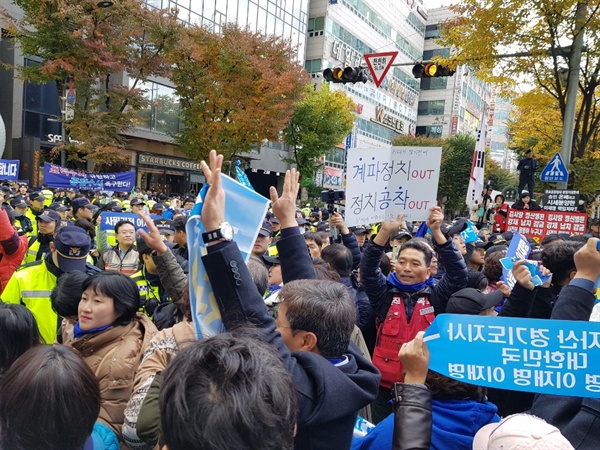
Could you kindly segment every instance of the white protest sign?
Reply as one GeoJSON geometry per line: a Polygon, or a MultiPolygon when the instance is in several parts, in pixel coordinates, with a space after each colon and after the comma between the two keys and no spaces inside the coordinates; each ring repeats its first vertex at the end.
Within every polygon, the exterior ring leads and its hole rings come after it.
{"type": "Polygon", "coordinates": [[[430,213],[430,209],[436,205],[442,147],[391,147],[387,148],[366,149],[352,148],[348,150],[347,167],[346,212],[346,225],[351,226],[368,224],[396,218],[399,213],[406,213],[405,220],[416,221],[426,220],[430,213]]]}

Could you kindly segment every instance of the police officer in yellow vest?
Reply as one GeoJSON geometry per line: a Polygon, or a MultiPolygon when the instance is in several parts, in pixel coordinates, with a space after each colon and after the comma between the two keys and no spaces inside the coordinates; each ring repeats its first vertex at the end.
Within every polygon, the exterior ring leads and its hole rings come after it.
{"type": "Polygon", "coordinates": [[[51,210],[47,210],[36,218],[37,222],[38,234],[28,238],[28,250],[25,256],[23,263],[30,263],[42,259],[44,255],[50,251],[50,244],[54,239],[54,235],[60,223],[60,217],[58,213],[51,210]]]}
{"type": "Polygon", "coordinates": [[[37,222],[36,217],[44,212],[44,205],[45,197],[41,192],[37,191],[30,194],[30,203],[29,208],[26,215],[31,221],[33,229],[28,235],[29,236],[38,235],[37,222]]]}
{"type": "Polygon", "coordinates": [[[46,343],[51,344],[55,341],[58,325],[58,317],[51,307],[50,294],[56,285],[58,277],[63,273],[77,271],[86,272],[90,274],[98,272],[98,268],[86,264],[86,260],[90,247],[91,239],[80,227],[69,226],[61,228],[57,233],[54,240],[50,245],[50,253],[41,260],[22,266],[13,274],[1,296],[1,300],[6,303],[23,304],[30,309],[36,319],[41,335],[46,343]]]}
{"type": "Polygon", "coordinates": [[[138,238],[136,244],[140,260],[141,269],[130,277],[135,281],[140,293],[140,310],[145,312],[151,319],[158,305],[171,301],[171,299],[167,294],[160,280],[156,266],[152,257],[152,249],[145,243],[143,239],[138,238]]]}
{"type": "Polygon", "coordinates": [[[23,198],[19,197],[11,200],[10,204],[13,209],[13,214],[15,218],[15,225],[19,234],[19,235],[28,234],[28,235],[33,232],[33,225],[31,219],[26,215],[28,208],[27,204],[23,198]]]}

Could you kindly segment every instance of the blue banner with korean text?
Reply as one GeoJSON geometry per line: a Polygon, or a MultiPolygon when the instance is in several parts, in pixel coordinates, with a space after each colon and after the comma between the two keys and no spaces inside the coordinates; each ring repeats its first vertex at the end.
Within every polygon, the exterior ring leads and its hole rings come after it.
{"type": "Polygon", "coordinates": [[[600,398],[600,322],[568,321],[446,314],[438,315],[424,335],[431,357],[429,368],[456,380],[482,386],[545,394],[600,398]]]}
{"type": "Polygon", "coordinates": [[[127,192],[132,190],[135,185],[135,171],[108,173],[91,173],[67,168],[49,163],[44,163],[44,182],[48,187],[59,188],[70,188],[92,190],[102,190],[122,192],[127,192]]]}
{"type": "Polygon", "coordinates": [[[17,181],[19,173],[20,161],[18,160],[0,160],[0,180],[4,180],[17,181]]]}
{"type": "MultiPolygon", "coordinates": [[[[100,230],[114,230],[115,225],[122,220],[126,220],[130,222],[134,225],[136,229],[142,229],[148,231],[146,226],[144,220],[136,214],[130,213],[124,213],[103,211],[101,214],[100,230]]],[[[149,215],[153,220],[158,218],[161,216],[155,215],[149,215]]]]}

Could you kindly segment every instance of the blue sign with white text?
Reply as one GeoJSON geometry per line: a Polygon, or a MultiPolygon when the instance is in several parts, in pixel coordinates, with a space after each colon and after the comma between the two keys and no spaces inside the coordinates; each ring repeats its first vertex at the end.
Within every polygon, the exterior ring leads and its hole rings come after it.
{"type": "Polygon", "coordinates": [[[548,164],[541,173],[540,178],[541,181],[550,182],[567,182],[569,173],[563,160],[560,153],[556,153],[552,158],[548,164]]]}
{"type": "Polygon", "coordinates": [[[129,192],[135,187],[135,171],[108,173],[91,173],[67,168],[57,165],[49,163],[44,163],[44,182],[48,187],[68,189],[69,188],[93,190],[103,190],[121,192],[129,192]]]}
{"type": "MultiPolygon", "coordinates": [[[[148,231],[146,226],[144,220],[136,214],[131,213],[127,213],[111,212],[104,211],[101,213],[101,217],[100,230],[113,230],[115,226],[118,222],[122,220],[126,220],[130,222],[135,226],[136,230],[141,228],[142,230],[148,231]]],[[[161,216],[155,215],[149,216],[154,220],[161,216]]]]}
{"type": "Polygon", "coordinates": [[[17,181],[19,173],[20,161],[18,160],[0,160],[0,180],[4,180],[17,181]]]}
{"type": "Polygon", "coordinates": [[[424,334],[431,357],[429,369],[463,382],[482,386],[545,394],[600,398],[600,322],[572,321],[463,315],[457,314],[440,314],[424,334]]]}

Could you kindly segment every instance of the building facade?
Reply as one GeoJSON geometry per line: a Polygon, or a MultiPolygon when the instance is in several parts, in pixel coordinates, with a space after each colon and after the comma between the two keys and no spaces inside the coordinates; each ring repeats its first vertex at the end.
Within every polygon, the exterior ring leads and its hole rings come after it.
{"type": "Polygon", "coordinates": [[[311,0],[310,7],[305,67],[317,84],[323,82],[322,73],[324,69],[338,67],[367,67],[363,54],[398,51],[394,64],[404,64],[391,68],[381,86],[377,88],[371,78],[365,83],[343,84],[332,84],[330,89],[343,89],[357,105],[355,125],[343,148],[335,149],[327,154],[321,182],[325,188],[341,188],[343,183],[344,153],[349,147],[366,147],[373,148],[389,146],[393,138],[400,134],[414,134],[417,118],[419,83],[411,74],[411,64],[422,56],[427,14],[421,1],[363,0],[311,0]]]}
{"type": "Polygon", "coordinates": [[[493,88],[490,109],[488,135],[490,139],[489,147],[491,151],[490,157],[495,161],[503,168],[515,172],[517,164],[517,158],[513,151],[507,147],[509,139],[509,132],[508,127],[509,115],[513,107],[511,100],[500,95],[497,89],[493,88]]]}
{"type": "MultiPolygon", "coordinates": [[[[197,193],[205,180],[197,163],[180,152],[169,134],[179,130],[179,100],[169,79],[153,78],[141,86],[151,106],[140,112],[143,124],[126,132],[128,143],[125,151],[129,164],[124,165],[120,170],[136,170],[137,183],[141,188],[181,194],[197,193]]],[[[56,84],[35,85],[16,79],[14,72],[0,69],[0,114],[6,125],[6,149],[2,158],[21,159],[21,177],[34,185],[41,184],[43,173],[40,168],[63,138],[61,123],[54,118],[61,116],[56,84]]],[[[235,22],[253,31],[285,37],[298,49],[298,61],[300,65],[304,58],[308,19],[308,0],[145,0],[149,8],[177,8],[180,21],[207,27],[218,33],[226,22],[235,22]]],[[[283,144],[269,143],[241,156],[246,163],[249,177],[259,192],[268,193],[268,186],[278,183],[277,176],[289,166],[283,160],[289,155],[283,144]]],[[[6,33],[2,33],[0,40],[0,60],[13,65],[38,64],[35,58],[20,53],[6,33]]],[[[126,74],[115,74],[112,79],[124,85],[130,83],[126,74]]],[[[13,17],[21,14],[19,9],[12,3],[6,6],[13,17]]],[[[88,169],[93,169],[93,162],[88,162],[88,169]]]]}

